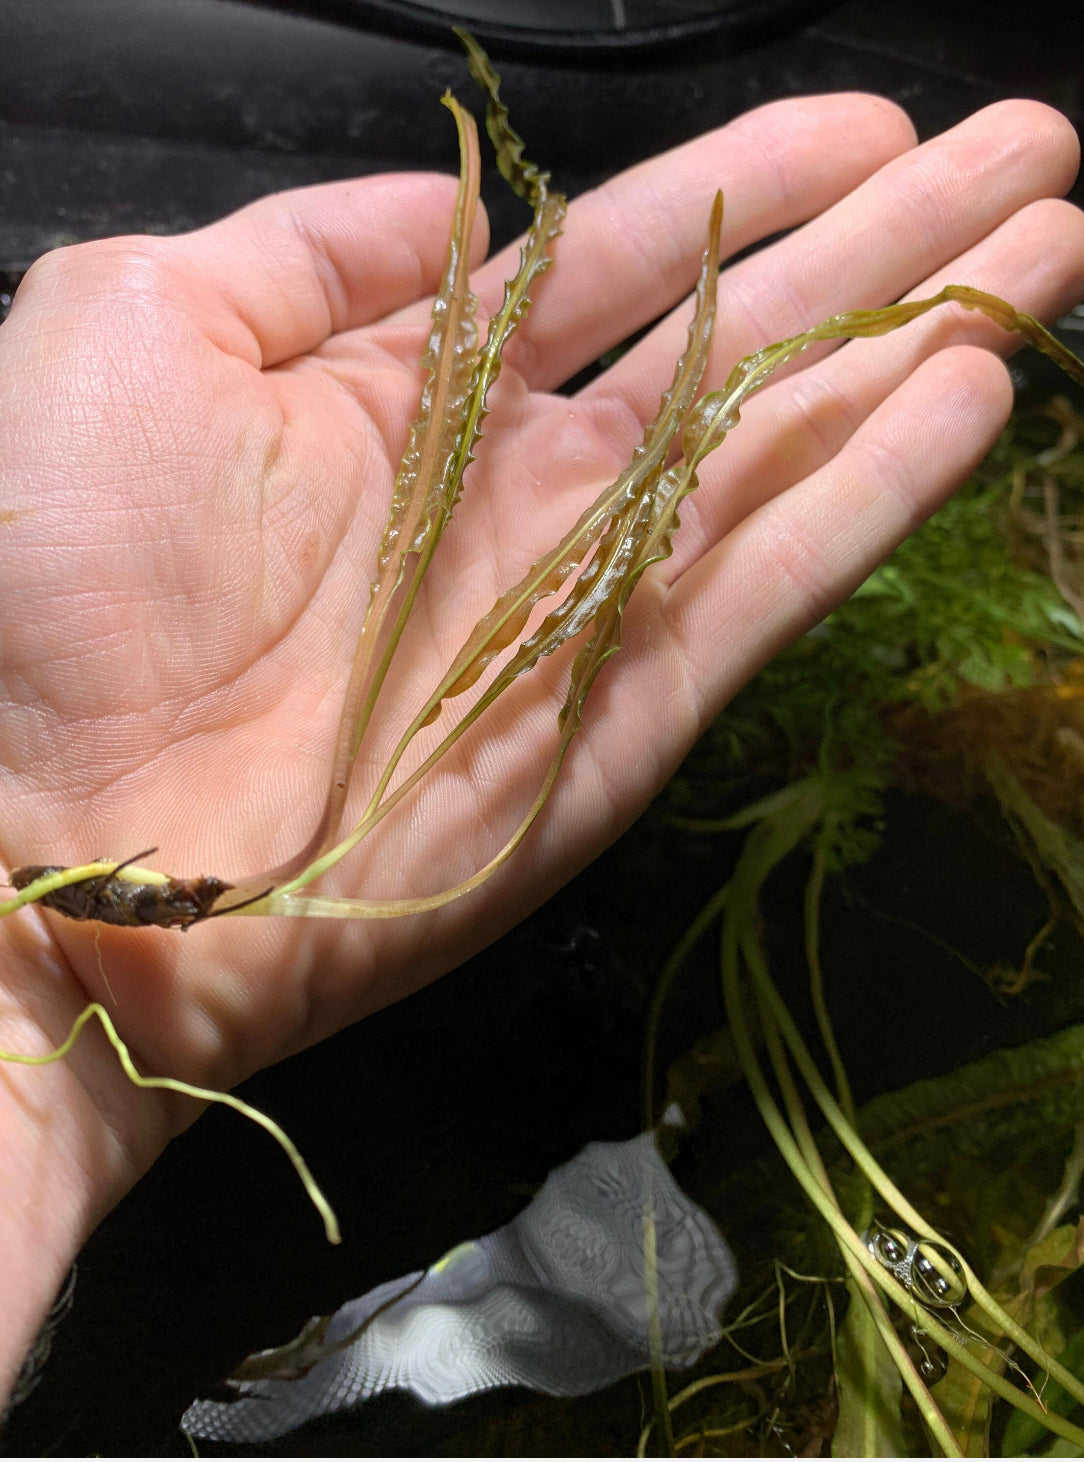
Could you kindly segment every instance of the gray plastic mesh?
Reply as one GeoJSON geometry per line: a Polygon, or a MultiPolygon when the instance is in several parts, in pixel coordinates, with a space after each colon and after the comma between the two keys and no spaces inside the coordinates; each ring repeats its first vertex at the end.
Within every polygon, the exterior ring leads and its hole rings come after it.
{"type": "Polygon", "coordinates": [[[337,1310],[324,1337],[324,1347],[348,1336],[384,1303],[400,1292],[404,1297],[379,1315],[349,1347],[325,1357],[298,1379],[241,1381],[234,1402],[195,1401],[181,1423],[194,1438],[232,1444],[271,1440],[318,1416],[345,1410],[388,1388],[408,1389],[429,1405],[445,1404],[497,1386],[519,1384],[556,1397],[587,1394],[649,1364],[644,1263],[644,1213],[650,1204],[656,1224],[658,1289],[664,1363],[689,1366],[719,1339],[721,1312],[736,1287],[735,1261],[711,1218],[681,1191],[660,1158],[652,1135],[646,1133],[626,1143],[593,1143],[551,1175],[527,1208],[501,1230],[457,1247],[426,1271],[381,1286],[337,1310]]]}

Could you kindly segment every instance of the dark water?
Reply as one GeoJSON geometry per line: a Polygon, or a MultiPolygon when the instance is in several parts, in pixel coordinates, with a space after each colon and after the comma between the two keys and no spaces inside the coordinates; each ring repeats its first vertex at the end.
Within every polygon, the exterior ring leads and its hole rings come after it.
{"type": "MultiPolygon", "coordinates": [[[[345,1243],[332,1250],[279,1151],[247,1124],[217,1110],[200,1119],[102,1226],[82,1255],[76,1301],[38,1390],[11,1416],[3,1454],[187,1455],[175,1424],[188,1400],[211,1389],[246,1352],[291,1338],[304,1319],[437,1258],[455,1244],[505,1223],[546,1175],[590,1139],[630,1137],[638,1128],[640,1055],[645,1001],[670,944],[725,873],[736,839],[691,839],[650,817],[526,925],[440,983],[246,1084],[242,1094],[283,1121],[310,1161],[343,1219],[345,1243]],[[662,889],[657,907],[644,894],[649,886],[662,889]]],[[[827,892],[823,951],[837,1029],[859,1100],[1056,1027],[1080,1016],[1082,951],[1075,937],[1058,935],[1042,963],[1057,977],[1026,1002],[999,1003],[948,948],[953,945],[978,965],[1018,958],[1046,911],[1027,869],[976,833],[965,818],[930,802],[893,798],[885,843],[873,862],[827,892]]],[[[280,1454],[629,1453],[641,1423],[641,1382],[634,1378],[596,1398],[557,1404],[507,1391],[434,1412],[403,1396],[379,1398],[356,1414],[284,1439],[280,1454]]],[[[703,1124],[676,1165],[679,1182],[710,1208],[716,1179],[766,1146],[760,1123],[743,1091],[711,1097],[703,1124]]],[[[798,1010],[804,1005],[799,922],[805,859],[796,857],[773,879],[766,908],[767,939],[775,973],[798,1010]]],[[[721,1021],[711,940],[676,990],[663,1035],[663,1064],[721,1021]]]]}

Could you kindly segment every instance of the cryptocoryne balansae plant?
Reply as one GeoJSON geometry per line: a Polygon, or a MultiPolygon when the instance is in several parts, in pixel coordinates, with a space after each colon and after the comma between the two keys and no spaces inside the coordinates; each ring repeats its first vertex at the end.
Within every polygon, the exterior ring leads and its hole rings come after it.
{"type": "MultiPolygon", "coordinates": [[[[558,541],[482,615],[401,733],[354,826],[344,833],[341,824],[355,766],[421,585],[451,519],[482,433],[489,391],[500,374],[505,349],[528,312],[533,288],[548,266],[565,211],[565,199],[525,154],[498,93],[498,79],[481,49],[464,33],[471,71],[487,94],[487,127],[502,175],[534,211],[515,274],[506,284],[504,300],[481,341],[467,267],[479,192],[479,147],[474,120],[449,93],[442,99],[456,122],[460,155],[459,187],[446,269],[433,307],[419,410],[400,466],[344,703],[323,812],[308,845],[282,866],[233,879],[171,877],[134,859],[96,859],[78,866],[29,865],[11,873],[15,896],[0,902],[0,916],[10,916],[33,901],[71,918],[185,930],[209,918],[267,916],[387,919],[424,912],[470,894],[510,858],[543,809],[583,715],[585,703],[601,667],[620,647],[623,610],[645,569],[668,554],[682,499],[697,487],[697,468],[737,424],[742,403],[777,370],[815,342],[884,334],[952,300],[1021,335],[1084,384],[1084,368],[1032,317],[978,289],[950,284],[932,298],[840,315],[738,361],[721,390],[698,396],[712,339],[723,206],[720,192],[711,212],[688,338],[669,387],[630,462],[558,541]],[[571,663],[555,746],[533,801],[514,832],[483,866],[458,885],[426,896],[370,901],[322,896],[302,891],[367,838],[514,683],[575,638],[581,641],[571,663]],[[395,779],[419,732],[439,721],[449,728],[416,768],[395,779]]],[[[338,1240],[338,1223],[295,1148],[278,1126],[233,1096],[138,1072],[105,1007],[95,1002],[84,1010],[59,1049],[40,1057],[0,1051],[0,1060],[39,1065],[64,1057],[90,1019],[100,1020],[131,1081],[231,1105],[262,1124],[285,1148],[324,1219],[329,1238],[338,1240]]]]}

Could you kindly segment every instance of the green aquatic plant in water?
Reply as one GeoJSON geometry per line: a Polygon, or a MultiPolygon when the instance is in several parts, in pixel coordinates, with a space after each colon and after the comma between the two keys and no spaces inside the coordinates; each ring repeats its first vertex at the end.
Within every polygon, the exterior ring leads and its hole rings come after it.
{"type": "MultiPolygon", "coordinates": [[[[1020,453],[1035,419],[1012,426],[969,486],[913,537],[816,631],[783,653],[738,697],[661,801],[669,820],[701,833],[746,833],[734,872],[692,923],[663,974],[651,1018],[645,1090],[652,1120],[654,1045],[662,1008],[694,944],[718,927],[723,991],[738,1062],[784,1162],[839,1246],[850,1304],[835,1343],[834,1455],[906,1455],[914,1441],[901,1404],[907,1387],[932,1445],[944,1455],[988,1455],[995,1397],[1016,1408],[1002,1435],[1004,1456],[1042,1447],[1052,1431],[1075,1449],[1084,1447],[1084,1432],[1065,1419],[1084,1399],[1081,1322],[1050,1293],[1084,1262],[1084,1229],[1065,1218],[1077,1204],[1084,1163],[1084,1028],[1079,1027],[887,1096],[856,1113],[828,1013],[820,955],[821,902],[826,878],[872,853],[888,786],[927,782],[943,793],[952,782],[996,800],[1043,883],[1079,925],[1084,908],[1084,842],[1080,838],[1080,779],[1051,772],[1033,746],[1074,750],[1084,636],[1072,588],[1068,520],[1050,511],[1063,493],[1079,508],[1081,420],[1065,402],[1056,402],[1063,443],[1020,453]],[[762,890],[775,869],[799,847],[813,850],[803,915],[812,1008],[835,1088],[825,1082],[771,975],[759,917],[762,890]],[[941,1202],[985,1152],[986,1212],[975,1223],[997,1234],[982,1280],[898,1187],[942,1167],[941,1202]],[[1033,1232],[1015,1232],[1013,1203],[998,1203],[996,1181],[1024,1166],[1039,1146],[1063,1147],[1077,1132],[1061,1182],[1033,1232]],[[730,805],[751,771],[791,777],[790,782],[727,817],[692,816],[710,805],[730,805]],[[948,1357],[947,1372],[936,1384],[935,1347],[948,1357]],[[815,1138],[805,1100],[828,1126],[815,1138]],[[1012,1354],[1034,1367],[1030,1380],[1012,1354]]],[[[747,1177],[745,1200],[763,1207],[779,1189],[779,1173],[765,1168],[747,1177]]],[[[1050,930],[1048,923],[1027,950],[1025,971],[1050,930]]],[[[695,1427],[672,1445],[712,1435],[695,1427]]]]}
{"type": "MultiPolygon", "coordinates": [[[[858,1109],[854,1125],[876,1160],[892,1170],[892,1179],[962,1233],[995,1301],[1076,1375],[1084,1348],[1079,1272],[1084,1254],[1078,1192],[1084,1165],[1084,1026],[1076,1024],[1054,1036],[992,1053],[963,1067],[876,1098],[858,1109]]],[[[762,1426],[774,1411],[779,1432],[799,1454],[813,1439],[830,1440],[836,1456],[924,1455],[928,1444],[915,1413],[906,1411],[899,1373],[862,1303],[852,1304],[837,1327],[844,1282],[801,1197],[786,1181],[786,1166],[778,1156],[759,1160],[726,1176],[711,1198],[733,1220],[759,1232],[749,1249],[776,1251],[790,1259],[761,1290],[764,1265],[749,1257],[751,1301],[731,1324],[732,1347],[750,1362],[740,1370],[700,1376],[670,1400],[681,1428],[674,1450],[710,1440],[716,1420],[743,1418],[747,1452],[770,1439],[762,1426]],[[756,1383],[721,1412],[712,1404],[733,1380],[756,1383]],[[698,1425],[687,1421],[695,1398],[711,1409],[698,1425]],[[750,1405],[750,1391],[771,1389],[757,1409],[750,1405]]],[[[1003,1333],[969,1302],[949,1248],[917,1233],[880,1203],[871,1221],[867,1181],[830,1129],[817,1134],[824,1167],[845,1212],[860,1219],[873,1257],[901,1280],[910,1297],[909,1309],[896,1312],[901,1338],[964,1455],[989,1455],[992,1436],[1005,1456],[1049,1447],[1051,1437],[1033,1414],[998,1412],[983,1378],[954,1361],[940,1365],[927,1318],[937,1320],[982,1363],[1028,1386],[1003,1333]]],[[[1078,1405],[1075,1395],[1035,1370],[1031,1378],[1044,1408],[1066,1418],[1078,1405]]]]}
{"type": "MultiPolygon", "coordinates": [[[[958,303],[1021,335],[1084,384],[1084,368],[1033,318],[967,285],[950,285],[929,299],[842,314],[739,360],[722,388],[698,397],[714,326],[722,197],[717,197],[711,216],[687,343],[658,409],[630,463],[556,543],[484,613],[402,732],[353,828],[340,827],[358,756],[419,590],[463,490],[507,344],[522,322],[561,225],[566,201],[525,155],[498,94],[498,79],[480,49],[464,34],[471,70],[488,95],[487,125],[503,175],[534,212],[515,273],[481,343],[467,265],[479,191],[479,151],[475,123],[450,94],[443,99],[455,120],[460,148],[460,181],[446,269],[433,311],[419,411],[400,467],[342,713],[324,808],[310,842],[285,865],[234,880],[175,878],[134,861],[97,860],[75,867],[40,865],[14,871],[15,896],[0,903],[0,917],[36,901],[70,917],[183,929],[209,918],[266,915],[343,918],[390,918],[422,912],[470,894],[511,856],[545,806],[600,669],[620,647],[623,610],[645,569],[668,554],[682,499],[696,488],[698,467],[738,423],[745,398],[813,343],[885,334],[944,304],[958,303]],[[430,896],[368,901],[326,897],[302,891],[367,837],[518,679],[572,640],[578,640],[553,751],[531,806],[508,841],[469,879],[430,896]],[[446,717],[450,728],[418,767],[395,781],[405,755],[421,730],[446,717]],[[532,630],[535,609],[549,603],[549,611],[532,630]],[[476,698],[456,714],[470,690],[476,698]]],[[[820,827],[819,862],[824,867],[849,820],[841,810],[868,791],[858,773],[825,773],[748,812],[749,852],[728,891],[724,957],[735,1032],[774,1135],[809,1172],[809,1194],[833,1224],[879,1333],[891,1349],[894,1333],[873,1293],[872,1280],[906,1303],[902,1286],[883,1277],[836,1207],[794,1104],[784,1049],[819,1083],[774,991],[758,950],[755,922],[756,892],[767,871],[796,841],[820,827]],[[737,985],[743,962],[752,974],[791,1126],[766,1096],[742,1021],[737,985]]],[[[36,1063],[62,1058],[89,1019],[100,1019],[131,1080],[231,1104],[252,1116],[236,1099],[163,1078],[140,1076],[103,1007],[86,1008],[64,1044],[50,1056],[29,1058],[5,1051],[0,1059],[36,1063]]],[[[335,1239],[335,1220],[293,1147],[275,1124],[258,1117],[286,1148],[335,1239]]],[[[836,1118],[849,1107],[844,1084],[839,1106],[818,1087],[836,1118]]]]}

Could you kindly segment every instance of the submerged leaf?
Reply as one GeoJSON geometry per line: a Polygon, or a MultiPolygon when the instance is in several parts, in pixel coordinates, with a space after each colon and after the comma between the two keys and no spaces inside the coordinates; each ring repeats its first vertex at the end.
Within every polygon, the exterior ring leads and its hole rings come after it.
{"type": "Polygon", "coordinates": [[[990,783],[1007,817],[1024,832],[1039,861],[1057,876],[1069,897],[1079,919],[1084,920],[1084,844],[1042,810],[1000,756],[992,754],[987,759],[986,770],[990,783]]]}
{"type": "Polygon", "coordinates": [[[847,1282],[849,1305],[845,1319],[839,1330],[835,1358],[835,1376],[838,1406],[838,1419],[832,1441],[832,1456],[843,1458],[905,1457],[910,1454],[903,1432],[901,1407],[903,1390],[900,1374],[877,1328],[855,1280],[852,1276],[847,1282]]]}
{"type": "Polygon", "coordinates": [[[530,290],[538,276],[548,269],[552,261],[549,250],[559,233],[568,206],[564,193],[549,191],[549,174],[523,158],[524,143],[508,122],[508,111],[499,98],[499,78],[482,50],[467,31],[453,27],[467,51],[472,76],[487,93],[487,129],[495,149],[500,170],[515,192],[531,204],[535,214],[521,250],[518,270],[511,280],[506,281],[502,308],[490,323],[486,342],[474,372],[457,442],[454,472],[458,483],[471,460],[486,411],[486,395],[501,371],[503,350],[525,317],[530,304],[530,290]]]}
{"type": "MultiPolygon", "coordinates": [[[[1017,1457],[1032,1454],[1036,1448],[1049,1443],[1047,1431],[1031,1418],[1019,1412],[1014,1412],[1007,1423],[1002,1439],[1000,1453],[1001,1457],[1017,1457]]],[[[1068,1418],[1077,1408],[1077,1401],[1057,1381],[1048,1381],[1042,1392],[1043,1403],[1052,1413],[1068,1418]]],[[[1058,1361],[1077,1377],[1084,1376],[1084,1328],[1072,1336],[1058,1354],[1058,1361]]],[[[1079,1452],[1049,1452],[1045,1455],[1079,1455],[1079,1452]]]]}
{"type": "MultiPolygon", "coordinates": [[[[1013,1318],[1034,1334],[1038,1333],[1041,1307],[1049,1307],[1049,1291],[1079,1270],[1084,1259],[1084,1221],[1059,1227],[1033,1244],[1020,1256],[1015,1274],[993,1291],[995,1298],[1013,1318]]],[[[953,1361],[935,1392],[965,1456],[989,1456],[989,1433],[994,1399],[990,1392],[953,1361]]],[[[978,1306],[970,1306],[962,1317],[963,1328],[974,1339],[980,1338],[989,1342],[981,1358],[1001,1371],[1011,1359],[1001,1331],[992,1325],[978,1306]]],[[[1018,1412],[1019,1423],[1027,1423],[1038,1441],[1043,1431],[1038,1422],[1018,1412]]]]}

